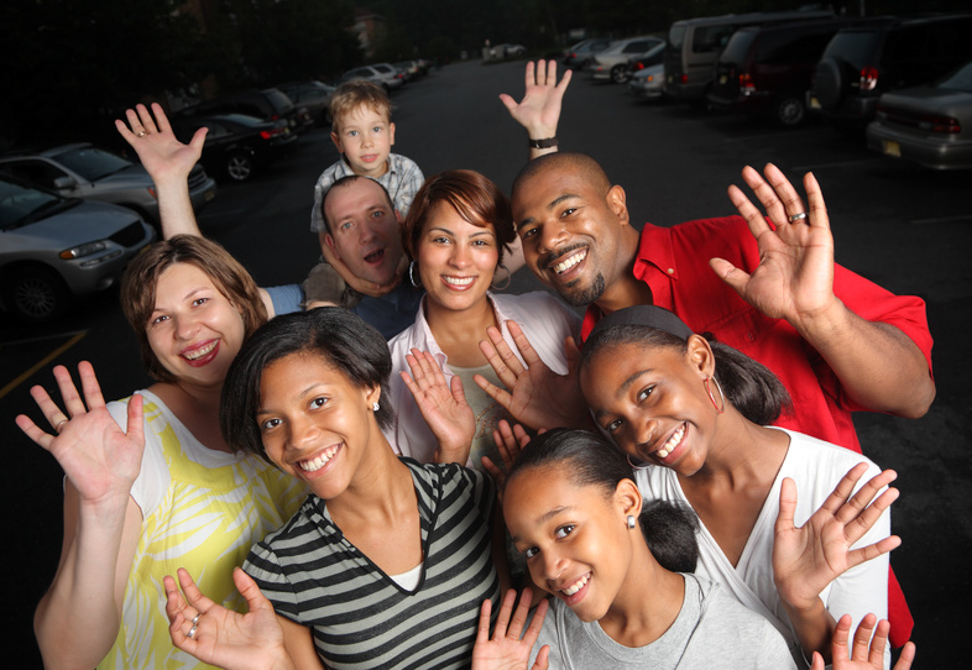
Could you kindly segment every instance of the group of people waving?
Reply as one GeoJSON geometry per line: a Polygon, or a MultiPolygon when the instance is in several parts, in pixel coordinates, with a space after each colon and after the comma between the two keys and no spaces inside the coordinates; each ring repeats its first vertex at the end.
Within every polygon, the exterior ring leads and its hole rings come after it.
{"type": "MultiPolygon", "coordinates": [[[[53,433],[21,415],[16,421],[29,437],[54,455],[65,471],[64,541],[57,575],[35,614],[35,631],[47,667],[400,668],[824,668],[889,668],[889,591],[892,623],[908,634],[907,611],[889,571],[894,476],[853,450],[857,438],[837,442],[851,409],[866,408],[919,416],[934,397],[923,305],[890,294],[836,265],[820,187],[806,179],[809,210],[777,169],[743,174],[767,210],[769,222],[737,188],[730,194],[743,217],[689,223],[659,244],[660,230],[648,224],[640,236],[628,223],[623,191],[587,156],[555,152],[532,159],[514,184],[512,202],[483,174],[453,169],[424,180],[399,227],[409,290],[419,294],[415,323],[388,340],[360,311],[329,305],[275,316],[272,298],[221,246],[195,234],[172,234],[132,261],[122,282],[122,305],[155,384],[106,404],[90,363],[79,365],[80,392],[65,367],[54,368],[62,405],[39,386],[31,391],[53,433]],[[494,292],[495,276],[523,263],[570,304],[589,307],[583,323],[548,291],[518,296],[494,292]],[[704,273],[681,258],[701,254],[704,273]],[[905,397],[896,382],[912,381],[905,397]]],[[[138,107],[119,128],[157,181],[164,220],[193,215],[163,196],[198,157],[203,142],[178,143],[161,110],[138,107]]],[[[377,181],[352,175],[337,180],[322,197],[323,238],[385,218],[399,228],[396,203],[377,181]]],[[[503,100],[544,151],[549,148],[569,75],[558,84],[553,65],[528,66],[524,101],[503,100]]],[[[358,260],[342,246],[336,269],[387,262],[395,246],[365,232],[358,260]]],[[[908,642],[895,669],[909,668],[915,647],[908,642]]]]}

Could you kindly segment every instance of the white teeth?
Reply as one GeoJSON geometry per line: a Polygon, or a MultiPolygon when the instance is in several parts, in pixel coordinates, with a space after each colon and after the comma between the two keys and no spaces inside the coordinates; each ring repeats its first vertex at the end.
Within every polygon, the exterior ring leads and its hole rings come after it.
{"type": "Polygon", "coordinates": [[[556,273],[560,274],[576,265],[585,259],[588,251],[586,249],[569,256],[564,260],[554,265],[553,269],[556,273]]]}
{"type": "Polygon", "coordinates": [[[214,350],[218,342],[214,341],[209,344],[193,351],[184,353],[183,356],[189,360],[196,360],[208,354],[214,350]]]}
{"type": "Polygon", "coordinates": [[[579,579],[574,583],[561,591],[567,596],[571,596],[575,594],[589,582],[590,578],[590,572],[579,579]]]}
{"type": "Polygon", "coordinates": [[[443,278],[446,283],[457,286],[468,286],[474,281],[474,277],[466,277],[460,278],[444,276],[443,278]]]}
{"type": "Polygon", "coordinates": [[[663,447],[656,452],[657,456],[662,459],[666,458],[680,443],[684,436],[686,428],[686,424],[683,423],[667,441],[663,447]]]}
{"type": "Polygon", "coordinates": [[[336,445],[328,449],[318,456],[313,459],[305,461],[300,461],[298,464],[301,469],[308,472],[313,472],[318,470],[328,463],[337,451],[340,445],[336,445]]]}

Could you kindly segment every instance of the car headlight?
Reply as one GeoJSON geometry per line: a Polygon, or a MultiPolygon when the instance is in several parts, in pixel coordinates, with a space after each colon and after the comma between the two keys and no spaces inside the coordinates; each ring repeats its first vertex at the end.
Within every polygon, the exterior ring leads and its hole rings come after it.
{"type": "Polygon", "coordinates": [[[107,247],[105,241],[96,241],[80,245],[60,252],[59,257],[66,260],[81,258],[105,250],[107,247]]]}

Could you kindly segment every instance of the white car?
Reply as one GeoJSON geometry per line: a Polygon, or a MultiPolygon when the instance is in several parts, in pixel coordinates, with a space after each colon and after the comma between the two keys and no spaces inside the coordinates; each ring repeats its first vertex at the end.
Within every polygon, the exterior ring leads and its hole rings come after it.
{"type": "Polygon", "coordinates": [[[384,88],[389,93],[402,87],[404,83],[404,78],[400,77],[398,71],[388,64],[377,64],[390,68],[391,72],[383,66],[380,70],[377,66],[364,66],[347,71],[338,82],[342,83],[356,79],[362,79],[373,83],[384,88]]]}
{"type": "Polygon", "coordinates": [[[617,41],[608,48],[594,55],[589,67],[594,79],[609,79],[616,83],[626,83],[631,75],[630,62],[646,56],[655,49],[664,50],[665,41],[661,38],[649,36],[630,38],[617,41]]]}
{"type": "Polygon", "coordinates": [[[133,211],[112,204],[62,197],[52,192],[36,189],[14,178],[0,176],[0,295],[3,307],[25,321],[39,323],[52,321],[66,311],[75,296],[93,293],[109,287],[117,280],[130,260],[155,239],[155,230],[133,211]]]}
{"type": "Polygon", "coordinates": [[[649,66],[639,70],[635,70],[629,82],[629,91],[636,96],[648,99],[658,99],[664,96],[664,92],[663,88],[664,82],[664,63],[649,66]]]}

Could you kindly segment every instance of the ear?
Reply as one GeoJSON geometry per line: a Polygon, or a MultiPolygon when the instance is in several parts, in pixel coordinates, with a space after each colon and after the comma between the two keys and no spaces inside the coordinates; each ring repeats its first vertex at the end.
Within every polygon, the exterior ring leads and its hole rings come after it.
{"type": "Polygon", "coordinates": [[[703,336],[696,334],[691,334],[687,342],[687,349],[686,353],[687,359],[692,368],[698,370],[702,377],[711,377],[714,373],[715,364],[714,355],[709,343],[703,336]]]}
{"type": "Polygon", "coordinates": [[[394,122],[389,123],[389,143],[392,147],[395,143],[395,133],[396,127],[394,122]]]}
{"type": "Polygon", "coordinates": [[[319,233],[319,238],[322,243],[322,247],[325,244],[332,252],[336,257],[340,258],[334,239],[331,234],[326,232],[319,233]]]}
{"type": "Polygon", "coordinates": [[[344,153],[342,143],[338,132],[331,130],[330,137],[336,148],[338,152],[342,154],[344,153]]]}
{"type": "Polygon", "coordinates": [[[375,386],[366,392],[365,398],[369,409],[372,407],[375,402],[379,402],[381,398],[381,386],[375,386]]]}
{"type": "Polygon", "coordinates": [[[620,185],[614,185],[609,190],[607,194],[606,199],[608,206],[615,215],[621,225],[629,225],[630,218],[626,203],[626,193],[620,185]]]}
{"type": "Polygon", "coordinates": [[[626,478],[620,481],[616,488],[614,499],[622,518],[622,521],[626,522],[627,516],[632,515],[637,519],[640,515],[643,502],[643,498],[641,493],[634,481],[626,478]]]}

